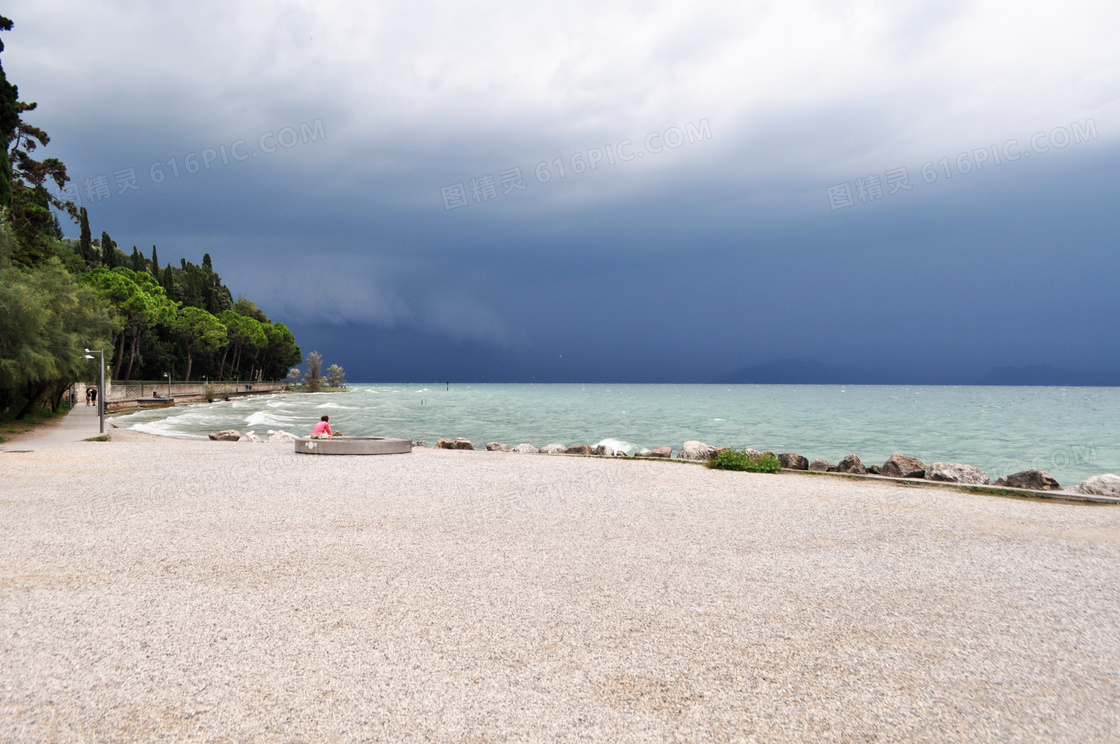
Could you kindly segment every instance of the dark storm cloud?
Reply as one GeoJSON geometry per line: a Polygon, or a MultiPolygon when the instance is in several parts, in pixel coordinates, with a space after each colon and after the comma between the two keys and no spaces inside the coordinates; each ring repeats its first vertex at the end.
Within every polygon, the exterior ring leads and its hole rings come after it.
{"type": "Polygon", "coordinates": [[[639,13],[619,4],[447,7],[421,4],[197,3],[189,8],[121,2],[39,2],[15,2],[4,64],[25,97],[41,102],[35,119],[54,136],[50,152],[67,162],[97,231],[105,228],[122,244],[159,245],[162,260],[211,254],[227,283],[297,329],[305,346],[328,345],[354,378],[451,375],[447,367],[483,379],[709,380],[769,359],[808,358],[924,379],[967,379],[1001,363],[1028,364],[1042,354],[1074,368],[1120,368],[1113,319],[1118,308],[1105,279],[1116,267],[1117,74],[1111,50],[1120,11],[1084,4],[1041,19],[1040,10],[997,3],[912,3],[889,10],[862,4],[791,3],[652,5],[639,13]],[[524,186],[503,193],[502,177],[517,167],[524,186]],[[109,197],[88,192],[103,176],[109,197]],[[130,168],[138,188],[119,191],[130,168]]]}

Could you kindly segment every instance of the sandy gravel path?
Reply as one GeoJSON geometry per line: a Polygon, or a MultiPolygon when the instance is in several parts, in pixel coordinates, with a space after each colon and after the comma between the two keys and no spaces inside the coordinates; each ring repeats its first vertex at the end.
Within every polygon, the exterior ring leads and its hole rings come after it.
{"type": "Polygon", "coordinates": [[[730,474],[670,463],[425,450],[402,456],[335,458],[294,455],[289,445],[160,440],[118,432],[117,440],[0,457],[0,741],[749,741],[1079,741],[1120,741],[1120,508],[1038,502],[812,476],[730,474]]]}

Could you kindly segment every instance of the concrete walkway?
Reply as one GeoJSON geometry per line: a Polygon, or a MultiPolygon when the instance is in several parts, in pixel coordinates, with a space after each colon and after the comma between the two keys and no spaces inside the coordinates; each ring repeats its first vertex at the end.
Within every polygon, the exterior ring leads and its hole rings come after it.
{"type": "Polygon", "coordinates": [[[56,423],[47,424],[0,444],[0,451],[18,451],[35,450],[82,441],[100,435],[97,406],[86,406],[84,402],[76,405],[69,413],[56,423]]]}

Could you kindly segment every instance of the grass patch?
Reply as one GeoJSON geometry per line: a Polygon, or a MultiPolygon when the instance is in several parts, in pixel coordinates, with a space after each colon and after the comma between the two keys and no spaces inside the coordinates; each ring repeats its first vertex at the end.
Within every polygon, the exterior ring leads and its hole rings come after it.
{"type": "Polygon", "coordinates": [[[13,436],[24,434],[41,425],[62,417],[71,409],[65,402],[56,414],[48,408],[37,407],[22,420],[15,420],[15,412],[0,414],[0,442],[3,442],[13,436]]]}
{"type": "Polygon", "coordinates": [[[781,469],[780,461],[775,455],[768,454],[753,458],[744,451],[740,452],[732,449],[722,451],[707,464],[709,468],[736,471],[763,473],[778,473],[781,469]]]}
{"type": "Polygon", "coordinates": [[[82,441],[89,442],[105,442],[109,441],[108,435],[100,435],[100,436],[89,438],[82,441]]]}

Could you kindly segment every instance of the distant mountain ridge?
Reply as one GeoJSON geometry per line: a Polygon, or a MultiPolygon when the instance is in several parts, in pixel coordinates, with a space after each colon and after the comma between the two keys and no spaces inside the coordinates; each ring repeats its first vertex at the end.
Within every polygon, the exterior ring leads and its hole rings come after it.
{"type": "Polygon", "coordinates": [[[1044,365],[995,367],[978,378],[964,375],[954,378],[947,376],[941,380],[924,379],[917,382],[904,372],[891,371],[881,372],[866,369],[832,366],[818,361],[798,359],[782,359],[751,365],[714,381],[720,384],[934,384],[1004,386],[1068,386],[1073,387],[1120,386],[1120,371],[1071,370],[1044,365]]]}

